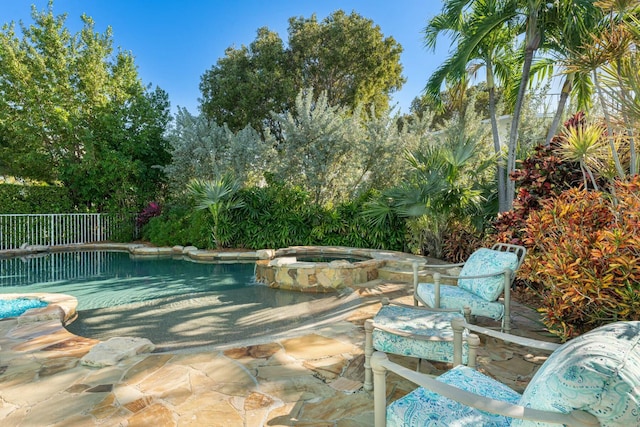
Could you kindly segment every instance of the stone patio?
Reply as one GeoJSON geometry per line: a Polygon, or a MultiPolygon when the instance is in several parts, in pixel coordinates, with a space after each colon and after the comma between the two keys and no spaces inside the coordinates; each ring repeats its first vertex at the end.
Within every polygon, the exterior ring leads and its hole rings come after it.
{"type": "MultiPolygon", "coordinates": [[[[383,296],[410,303],[410,286],[398,282],[379,281],[355,290],[361,296],[361,304],[352,309],[348,317],[293,336],[275,339],[271,342],[223,350],[154,352],[129,355],[111,366],[91,367],[80,362],[99,341],[74,336],[65,330],[57,319],[26,323],[11,319],[0,320],[0,416],[3,426],[163,426],[331,426],[340,427],[373,425],[373,398],[361,388],[364,377],[363,361],[364,321],[376,314],[383,296]]],[[[478,368],[521,391],[546,356],[523,347],[506,346],[501,342],[490,339],[482,342],[478,368]]],[[[540,339],[552,340],[538,321],[534,311],[516,302],[513,306],[513,333],[540,339]]],[[[414,386],[391,375],[387,379],[390,400],[409,392],[414,386]]],[[[449,367],[423,363],[421,368],[435,374],[449,367]]],[[[397,361],[413,368],[416,362],[405,358],[393,357],[397,361]]]]}

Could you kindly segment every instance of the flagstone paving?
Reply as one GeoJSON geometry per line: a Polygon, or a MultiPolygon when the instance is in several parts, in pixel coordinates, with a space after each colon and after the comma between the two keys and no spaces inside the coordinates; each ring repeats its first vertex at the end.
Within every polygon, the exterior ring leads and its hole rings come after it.
{"type": "MultiPolygon", "coordinates": [[[[15,319],[0,320],[0,417],[3,426],[239,426],[243,427],[274,426],[321,426],[344,427],[371,426],[373,422],[373,398],[362,387],[364,376],[363,360],[364,320],[373,316],[379,308],[381,295],[410,302],[409,291],[405,285],[381,282],[374,288],[359,288],[362,302],[347,318],[290,337],[280,338],[272,342],[227,349],[161,353],[145,352],[129,355],[109,366],[91,367],[83,363],[83,359],[99,342],[69,334],[56,319],[21,324],[15,319]]],[[[479,369],[521,391],[544,359],[544,355],[519,346],[506,346],[501,342],[488,338],[480,348],[479,369]]],[[[537,338],[549,338],[537,321],[535,312],[514,302],[514,333],[537,338]]],[[[390,400],[402,396],[414,387],[390,374],[388,381],[390,400]]],[[[437,374],[448,366],[422,363],[422,369],[437,374]]],[[[393,357],[400,363],[415,367],[415,360],[393,357]]]]}

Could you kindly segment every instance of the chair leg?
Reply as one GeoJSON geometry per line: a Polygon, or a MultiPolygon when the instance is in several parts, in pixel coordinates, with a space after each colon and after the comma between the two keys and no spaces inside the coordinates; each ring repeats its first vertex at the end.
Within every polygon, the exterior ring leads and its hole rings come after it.
{"type": "Polygon", "coordinates": [[[469,348],[468,357],[468,365],[470,368],[477,369],[477,350],[480,344],[480,338],[475,334],[468,334],[467,340],[469,348]]]}
{"type": "Polygon", "coordinates": [[[364,351],[365,355],[365,360],[364,365],[365,373],[364,390],[369,391],[373,390],[371,359],[373,352],[373,342],[372,338],[373,326],[373,319],[367,319],[364,326],[365,328],[365,347],[364,351]]]}
{"type": "Polygon", "coordinates": [[[419,266],[417,262],[413,262],[412,266],[413,274],[413,302],[414,306],[418,306],[419,304],[417,297],[416,299],[417,292],[417,288],[419,280],[419,266]]]}
{"type": "Polygon", "coordinates": [[[387,355],[381,352],[377,352],[372,356],[373,362],[372,366],[375,388],[373,393],[374,395],[374,423],[375,427],[386,427],[386,369],[382,366],[378,365],[389,359],[387,355]]]}
{"type": "Polygon", "coordinates": [[[504,304],[504,313],[502,327],[502,332],[509,334],[511,329],[511,313],[510,315],[511,307],[511,300],[510,277],[511,273],[509,269],[505,274],[504,304]]]}
{"type": "Polygon", "coordinates": [[[464,329],[464,321],[460,318],[456,318],[451,321],[451,326],[453,330],[453,336],[454,334],[453,343],[453,349],[454,353],[453,356],[453,365],[454,367],[462,364],[462,355],[463,339],[462,337],[464,329]]]}

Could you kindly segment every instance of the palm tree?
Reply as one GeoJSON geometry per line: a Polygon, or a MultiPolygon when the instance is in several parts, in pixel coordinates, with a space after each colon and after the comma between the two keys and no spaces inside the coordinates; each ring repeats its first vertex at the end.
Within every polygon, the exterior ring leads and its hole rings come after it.
{"type": "MultiPolygon", "coordinates": [[[[457,50],[448,61],[454,69],[461,70],[482,42],[495,32],[504,30],[505,25],[514,26],[523,38],[522,50],[523,54],[519,85],[513,109],[507,152],[507,164],[506,173],[510,174],[515,168],[519,126],[526,94],[529,83],[534,57],[546,33],[553,27],[563,28],[563,32],[567,33],[573,28],[583,25],[581,18],[582,12],[592,7],[593,0],[557,0],[553,2],[542,0],[447,0],[443,9],[452,16],[462,13],[466,8],[475,4],[489,4],[493,7],[484,15],[478,15],[473,23],[473,31],[458,43],[457,50]]],[[[515,193],[515,181],[508,180],[505,187],[506,210],[511,209],[515,193]]]]}
{"type": "Polygon", "coordinates": [[[217,248],[222,248],[225,243],[220,233],[220,224],[223,215],[230,210],[243,207],[245,203],[236,196],[240,188],[240,182],[234,179],[229,175],[224,175],[213,180],[209,181],[194,179],[187,186],[187,191],[196,198],[196,209],[209,211],[212,217],[213,222],[212,231],[212,237],[217,248]]]}
{"type": "Polygon", "coordinates": [[[571,69],[570,65],[574,57],[589,47],[585,44],[590,40],[591,35],[598,27],[603,15],[600,9],[592,5],[586,5],[586,9],[580,13],[579,20],[580,25],[575,25],[570,27],[553,25],[545,29],[545,37],[541,49],[544,55],[532,65],[532,73],[543,79],[550,77],[559,69],[559,74],[564,76],[559,99],[555,114],[548,131],[545,142],[548,146],[557,131],[565,111],[566,105],[570,97],[574,99],[578,110],[583,111],[587,110],[592,106],[593,83],[589,72],[571,69]]]}
{"type": "MultiPolygon", "coordinates": [[[[506,209],[506,175],[504,165],[499,159],[502,152],[497,120],[496,95],[496,87],[498,83],[502,84],[510,82],[514,69],[514,62],[513,41],[516,35],[513,28],[508,26],[503,26],[489,34],[477,44],[475,48],[464,61],[457,61],[455,55],[451,57],[432,74],[425,88],[426,95],[437,105],[441,104],[440,91],[444,81],[451,83],[456,87],[467,83],[467,71],[475,72],[484,67],[489,98],[489,111],[493,140],[494,149],[498,159],[496,167],[496,173],[498,189],[499,208],[500,212],[506,209]]],[[[497,5],[497,0],[473,1],[470,10],[464,11],[456,7],[455,2],[447,2],[443,8],[443,12],[430,20],[424,31],[425,35],[425,45],[430,49],[435,49],[438,36],[448,34],[461,45],[465,45],[465,39],[473,36],[476,29],[475,24],[479,19],[493,12],[497,5]]]]}

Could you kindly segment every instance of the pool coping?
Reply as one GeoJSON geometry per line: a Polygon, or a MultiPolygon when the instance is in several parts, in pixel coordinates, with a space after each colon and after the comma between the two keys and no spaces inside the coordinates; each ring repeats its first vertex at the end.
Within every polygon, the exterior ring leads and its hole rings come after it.
{"type": "Polygon", "coordinates": [[[380,249],[373,249],[338,246],[290,246],[285,248],[275,249],[243,250],[216,250],[200,249],[194,246],[187,246],[157,247],[142,243],[117,243],[97,242],[49,246],[37,245],[26,245],[20,248],[4,250],[0,250],[0,258],[22,257],[35,256],[52,252],[59,252],[77,250],[127,251],[132,255],[138,257],[159,257],[182,256],[198,261],[230,261],[234,262],[243,261],[267,260],[297,252],[312,252],[322,254],[332,254],[339,253],[359,255],[369,257],[376,260],[402,264],[406,266],[416,261],[424,261],[424,257],[403,252],[380,249]]]}

